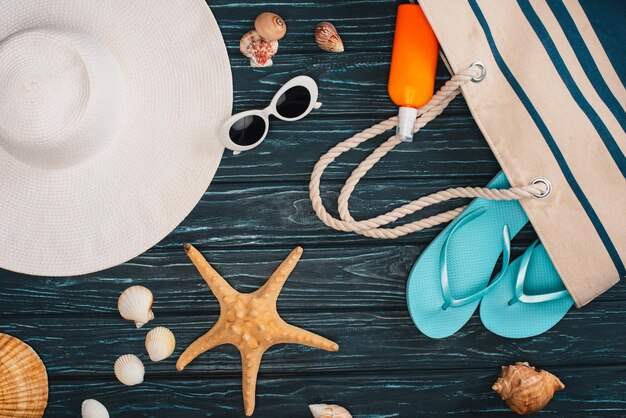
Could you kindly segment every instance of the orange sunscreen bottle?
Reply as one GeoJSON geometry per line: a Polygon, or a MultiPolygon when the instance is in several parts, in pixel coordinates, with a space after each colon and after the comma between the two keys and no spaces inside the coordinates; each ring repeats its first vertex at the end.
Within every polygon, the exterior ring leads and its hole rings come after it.
{"type": "Polygon", "coordinates": [[[439,45],[435,35],[420,6],[413,4],[403,4],[398,7],[388,88],[389,95],[393,102],[399,107],[398,124],[396,131],[397,138],[406,142],[412,142],[414,125],[417,117],[417,109],[425,105],[433,96],[439,45]]]}

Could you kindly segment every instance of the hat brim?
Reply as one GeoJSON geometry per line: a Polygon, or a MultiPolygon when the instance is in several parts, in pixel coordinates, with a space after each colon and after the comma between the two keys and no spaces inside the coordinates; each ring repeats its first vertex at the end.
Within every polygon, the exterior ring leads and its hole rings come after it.
{"type": "Polygon", "coordinates": [[[230,116],[232,108],[232,79],[227,51],[217,23],[205,2],[201,0],[98,1],[70,0],[55,2],[27,1],[0,2],[0,14],[5,22],[0,28],[0,40],[22,30],[40,27],[50,27],[84,32],[106,43],[121,64],[128,87],[128,112],[124,132],[97,155],[72,167],[60,169],[44,169],[19,161],[0,147],[0,267],[21,273],[50,276],[67,276],[91,273],[128,261],[155,245],[180,224],[200,200],[216,172],[224,149],[217,136],[220,125],[230,116]]]}

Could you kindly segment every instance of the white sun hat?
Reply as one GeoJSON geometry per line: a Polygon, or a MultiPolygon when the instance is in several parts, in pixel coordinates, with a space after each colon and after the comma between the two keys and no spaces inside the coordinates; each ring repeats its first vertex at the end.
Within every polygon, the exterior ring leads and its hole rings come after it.
{"type": "Polygon", "coordinates": [[[91,273],[128,261],[158,243],[186,217],[202,197],[218,167],[224,149],[217,136],[221,124],[230,116],[232,108],[232,80],[227,52],[218,25],[204,0],[0,0],[0,199],[0,267],[22,273],[49,276],[65,276],[91,273]]]}

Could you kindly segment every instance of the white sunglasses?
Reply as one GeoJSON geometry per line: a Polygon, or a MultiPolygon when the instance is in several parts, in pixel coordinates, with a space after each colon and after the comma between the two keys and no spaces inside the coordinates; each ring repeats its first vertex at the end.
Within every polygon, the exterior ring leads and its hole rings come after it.
{"type": "Polygon", "coordinates": [[[267,108],[260,110],[248,110],[231,116],[223,125],[219,134],[220,140],[224,146],[238,154],[242,151],[247,151],[257,146],[266,138],[269,128],[269,116],[272,115],[284,121],[294,121],[304,118],[314,109],[319,109],[323,103],[317,102],[318,94],[318,88],[316,82],[308,76],[297,76],[289,81],[278,90],[267,108]]]}

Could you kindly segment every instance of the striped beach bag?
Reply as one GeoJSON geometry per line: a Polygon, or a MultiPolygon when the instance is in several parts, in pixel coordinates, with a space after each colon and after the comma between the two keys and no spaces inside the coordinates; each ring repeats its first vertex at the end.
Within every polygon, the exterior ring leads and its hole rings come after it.
{"type": "Polygon", "coordinates": [[[325,155],[314,169],[310,187],[314,210],[325,223],[334,228],[377,238],[392,238],[455,219],[462,208],[393,228],[383,227],[426,206],[456,197],[485,197],[491,199],[518,198],[577,307],[585,305],[626,276],[626,91],[623,84],[626,73],[626,2],[618,0],[419,0],[420,5],[438,39],[452,78],[419,113],[416,131],[442,112],[446,106],[460,91],[513,188],[498,194],[480,188],[452,189],[419,199],[383,215],[363,221],[354,221],[348,210],[348,198],[361,177],[400,141],[392,137],[358,166],[349,178],[339,198],[340,219],[333,218],[325,209],[319,196],[319,180],[324,169],[340,154],[397,124],[397,119],[390,118],[339,144],[325,155]]]}

